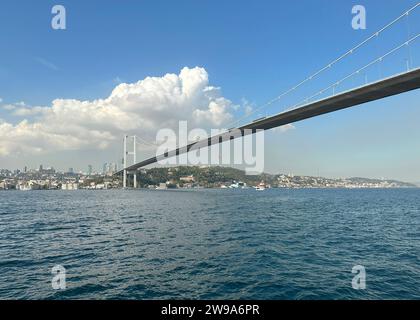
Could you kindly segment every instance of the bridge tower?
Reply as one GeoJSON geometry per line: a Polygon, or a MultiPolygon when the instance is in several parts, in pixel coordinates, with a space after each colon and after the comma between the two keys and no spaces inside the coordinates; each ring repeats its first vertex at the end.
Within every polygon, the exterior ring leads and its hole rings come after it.
{"type": "MultiPolygon", "coordinates": [[[[132,136],[124,135],[123,144],[124,153],[123,162],[123,189],[127,188],[127,175],[130,173],[127,171],[128,163],[128,156],[132,156],[133,158],[133,163],[134,165],[137,161],[137,140],[136,136],[132,136]],[[132,142],[132,151],[128,151],[129,147],[129,140],[133,141],[132,142]]],[[[134,171],[133,187],[137,189],[137,170],[134,171]]]]}

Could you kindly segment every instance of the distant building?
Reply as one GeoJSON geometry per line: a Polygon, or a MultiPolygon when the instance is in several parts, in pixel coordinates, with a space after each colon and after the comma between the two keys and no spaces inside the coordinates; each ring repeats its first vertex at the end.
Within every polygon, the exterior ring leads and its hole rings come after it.
{"type": "Polygon", "coordinates": [[[114,173],[118,171],[117,168],[117,164],[115,163],[104,163],[103,168],[103,174],[106,175],[110,176],[114,174],[114,173]]]}
{"type": "Polygon", "coordinates": [[[76,183],[64,183],[63,182],[61,190],[62,189],[63,190],[78,190],[79,185],[76,183]]]}
{"type": "Polygon", "coordinates": [[[189,176],[180,177],[180,181],[187,183],[190,183],[195,182],[195,179],[193,175],[189,175],[189,176]]]}
{"type": "Polygon", "coordinates": [[[92,165],[88,165],[88,169],[87,173],[89,176],[92,175],[93,169],[92,165]]]}
{"type": "Polygon", "coordinates": [[[49,167],[45,169],[43,169],[42,173],[45,174],[52,174],[56,173],[55,169],[53,167],[49,167]]]}

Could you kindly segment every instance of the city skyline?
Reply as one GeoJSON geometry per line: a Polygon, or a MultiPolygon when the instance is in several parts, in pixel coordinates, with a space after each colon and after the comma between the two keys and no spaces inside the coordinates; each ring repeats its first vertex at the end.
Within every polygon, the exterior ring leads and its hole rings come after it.
{"type": "MultiPolygon", "coordinates": [[[[123,166],[116,163],[110,163],[104,162],[102,166],[97,168],[92,165],[87,165],[85,169],[72,167],[66,168],[58,168],[50,165],[45,166],[42,164],[38,167],[31,167],[25,166],[23,168],[16,168],[12,169],[8,168],[0,168],[0,172],[8,171],[14,175],[18,175],[24,173],[42,173],[47,174],[51,173],[70,174],[74,174],[86,176],[99,176],[103,175],[108,176],[115,176],[114,174],[123,168],[123,166]]],[[[420,187],[420,181],[406,181],[392,178],[382,177],[375,178],[359,176],[322,176],[319,171],[313,175],[304,175],[293,172],[280,171],[278,172],[262,172],[261,174],[266,174],[275,176],[280,175],[317,178],[337,180],[342,179],[356,179],[360,178],[364,179],[398,181],[404,183],[410,183],[420,187]]],[[[144,170],[163,169],[178,168],[183,166],[181,165],[173,165],[169,166],[161,165],[147,167],[138,171],[140,172],[144,170]]],[[[241,170],[240,168],[228,165],[201,165],[200,168],[223,168],[237,170],[241,170]]],[[[191,165],[190,168],[195,168],[198,166],[191,165]]]]}
{"type": "Polygon", "coordinates": [[[35,190],[75,190],[84,189],[88,190],[119,189],[154,189],[158,190],[173,189],[247,189],[251,188],[260,189],[282,188],[293,189],[311,188],[322,189],[367,189],[414,188],[419,186],[401,181],[381,179],[368,179],[360,177],[331,179],[319,176],[302,176],[291,174],[269,174],[247,175],[245,171],[223,166],[182,166],[142,169],[138,171],[136,180],[128,178],[129,182],[125,187],[122,177],[114,175],[115,171],[114,164],[104,164],[103,172],[92,172],[92,166],[88,165],[88,171],[77,172],[72,168],[62,172],[51,167],[44,168],[41,164],[38,169],[28,169],[11,171],[0,169],[0,190],[18,190],[22,191],[35,190]]]}
{"type": "Polygon", "coordinates": [[[0,170],[8,170],[12,172],[16,172],[17,171],[22,172],[37,171],[39,172],[51,170],[56,170],[57,172],[68,173],[76,172],[79,173],[91,174],[100,173],[117,172],[118,168],[118,164],[113,162],[105,162],[100,166],[96,167],[93,165],[89,164],[84,168],[79,168],[72,166],[65,168],[60,168],[53,165],[48,165],[40,164],[38,167],[34,166],[33,167],[25,165],[23,168],[0,168],[0,170]]]}
{"type": "MultiPolygon", "coordinates": [[[[162,127],[172,127],[179,121],[188,120],[192,127],[215,128],[223,127],[253,110],[365,38],[417,2],[415,1],[371,1],[365,1],[368,18],[367,30],[353,30],[351,26],[351,2],[325,2],[283,5],[273,1],[262,7],[254,3],[244,4],[241,12],[237,11],[235,5],[218,2],[197,4],[191,1],[184,1],[180,4],[165,4],[171,14],[159,11],[159,3],[130,3],[116,9],[96,0],[84,5],[63,0],[68,13],[67,29],[61,32],[50,28],[51,12],[50,3],[36,4],[29,2],[2,4],[0,27],[8,26],[12,35],[2,45],[8,48],[2,52],[4,63],[0,69],[0,167],[14,170],[25,166],[36,167],[43,162],[64,170],[72,166],[76,170],[86,170],[89,164],[99,169],[106,161],[120,164],[122,156],[122,138],[125,133],[136,134],[151,142],[162,127]],[[201,14],[189,17],[188,22],[181,21],[186,7],[201,14]],[[28,9],[17,20],[6,12],[20,12],[23,5],[28,9]],[[114,42],[110,48],[103,42],[104,33],[114,42]],[[81,53],[74,49],[80,45],[87,47],[81,53]],[[111,29],[108,25],[109,19],[117,22],[111,29]],[[312,51],[314,59],[307,59],[308,50],[312,51]],[[21,18],[28,28],[19,28],[21,18]],[[43,38],[40,45],[31,38],[43,38]],[[26,51],[22,51],[21,43],[25,43],[26,51]],[[318,37],[327,33],[330,37],[318,37]]],[[[293,124],[285,130],[274,130],[266,133],[266,152],[265,171],[269,173],[291,172],[302,175],[333,177],[362,177],[395,179],[410,182],[420,182],[418,141],[420,137],[418,92],[412,92],[348,110],[293,124]]],[[[382,73],[402,71],[405,65],[405,51],[379,69],[375,67],[366,75],[374,81],[382,73]]],[[[371,49],[370,56],[357,56],[338,72],[343,74],[389,48],[379,40],[371,49]]],[[[291,97],[255,115],[254,118],[282,111],[295,101],[291,97]]],[[[406,30],[404,25],[384,35],[389,43],[395,43],[406,30]]],[[[413,67],[419,64],[418,43],[412,50],[413,67]]],[[[146,148],[140,150],[140,160],[154,154],[153,150],[146,148]]],[[[320,88],[309,85],[297,98],[305,96],[320,88]]],[[[418,29],[418,22],[412,17],[410,25],[413,35],[418,29]]],[[[322,84],[328,84],[336,75],[328,75],[322,84]]]]}

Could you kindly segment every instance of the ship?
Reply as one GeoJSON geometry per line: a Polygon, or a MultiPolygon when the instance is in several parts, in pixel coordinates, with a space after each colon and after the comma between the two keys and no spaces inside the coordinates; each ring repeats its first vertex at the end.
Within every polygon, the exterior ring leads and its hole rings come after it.
{"type": "Polygon", "coordinates": [[[266,185],[263,181],[255,187],[255,190],[260,191],[264,191],[266,189],[266,185]]]}

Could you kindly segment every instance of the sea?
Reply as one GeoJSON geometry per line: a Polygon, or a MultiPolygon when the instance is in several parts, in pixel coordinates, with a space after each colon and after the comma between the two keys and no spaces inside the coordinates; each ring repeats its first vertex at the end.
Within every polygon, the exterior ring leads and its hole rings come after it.
{"type": "Polygon", "coordinates": [[[267,299],[271,300],[322,299],[420,299],[420,189],[268,189],[262,192],[251,189],[147,190],[0,191],[0,299],[267,299]]]}

